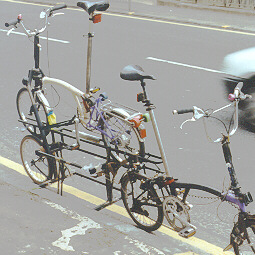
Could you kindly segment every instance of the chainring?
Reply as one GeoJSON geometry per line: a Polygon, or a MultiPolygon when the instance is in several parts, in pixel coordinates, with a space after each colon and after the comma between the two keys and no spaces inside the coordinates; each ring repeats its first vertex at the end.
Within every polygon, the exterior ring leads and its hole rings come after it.
{"type": "Polygon", "coordinates": [[[171,196],[166,197],[163,202],[163,209],[164,215],[166,218],[169,224],[174,230],[179,232],[181,230],[186,227],[186,225],[182,222],[187,222],[190,223],[190,216],[186,206],[178,197],[170,195],[171,196]]]}

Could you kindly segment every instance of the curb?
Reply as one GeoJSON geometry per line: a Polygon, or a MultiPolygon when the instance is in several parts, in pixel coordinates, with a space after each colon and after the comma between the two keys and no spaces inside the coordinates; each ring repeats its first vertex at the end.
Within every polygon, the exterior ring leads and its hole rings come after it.
{"type": "Polygon", "coordinates": [[[195,4],[189,3],[185,3],[181,2],[179,3],[175,1],[173,1],[165,2],[161,0],[157,0],[158,4],[157,6],[167,6],[171,7],[172,6],[180,8],[184,8],[195,9],[213,11],[218,12],[222,12],[236,14],[250,15],[251,16],[255,15],[255,10],[250,9],[246,8],[244,9],[232,7],[224,7],[209,5],[207,5],[199,3],[193,3],[195,4]]]}

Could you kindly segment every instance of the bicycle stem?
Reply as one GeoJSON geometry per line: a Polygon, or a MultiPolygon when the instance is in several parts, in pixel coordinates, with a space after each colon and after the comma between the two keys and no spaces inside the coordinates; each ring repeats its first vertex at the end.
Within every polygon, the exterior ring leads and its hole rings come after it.
{"type": "Polygon", "coordinates": [[[239,192],[240,188],[236,175],[232,161],[232,157],[229,145],[229,140],[227,136],[223,136],[222,144],[222,148],[226,165],[227,166],[231,181],[231,189],[237,192],[239,192]]]}
{"type": "Polygon", "coordinates": [[[39,43],[39,36],[37,33],[34,37],[34,57],[35,65],[35,69],[39,69],[40,52],[39,43]]]}

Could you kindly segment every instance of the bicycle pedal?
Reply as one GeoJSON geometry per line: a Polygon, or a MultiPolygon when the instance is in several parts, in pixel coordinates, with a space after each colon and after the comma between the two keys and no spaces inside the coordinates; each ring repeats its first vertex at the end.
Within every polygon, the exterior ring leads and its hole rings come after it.
{"type": "Polygon", "coordinates": [[[188,238],[192,236],[196,233],[196,227],[190,224],[178,232],[178,233],[181,237],[188,238]]]}
{"type": "Polygon", "coordinates": [[[71,146],[70,145],[71,150],[76,150],[80,148],[80,145],[79,144],[75,144],[71,146]]]}

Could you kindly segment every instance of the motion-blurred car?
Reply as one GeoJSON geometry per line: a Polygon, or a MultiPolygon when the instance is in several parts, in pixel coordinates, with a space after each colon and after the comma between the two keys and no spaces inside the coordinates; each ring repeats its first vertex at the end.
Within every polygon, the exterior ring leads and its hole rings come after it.
{"type": "Polygon", "coordinates": [[[239,109],[242,110],[241,117],[241,122],[245,127],[251,131],[255,132],[255,48],[249,48],[235,52],[228,55],[224,58],[221,71],[224,72],[224,84],[227,94],[232,93],[235,87],[238,82],[242,81],[244,85],[242,91],[246,94],[252,95],[252,99],[248,99],[239,103],[239,109]]]}

